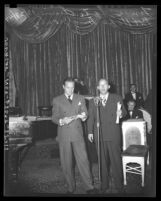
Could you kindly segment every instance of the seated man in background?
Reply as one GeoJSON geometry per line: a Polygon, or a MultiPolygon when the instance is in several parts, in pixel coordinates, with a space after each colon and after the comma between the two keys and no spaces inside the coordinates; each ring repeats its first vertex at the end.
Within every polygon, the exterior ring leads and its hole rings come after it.
{"type": "Polygon", "coordinates": [[[84,81],[76,77],[74,78],[75,86],[74,93],[82,95],[87,95],[88,94],[88,90],[86,85],[85,85],[84,81]]]}
{"type": "Polygon", "coordinates": [[[136,103],[136,107],[139,108],[144,107],[144,101],[143,97],[141,93],[136,91],[136,85],[135,84],[131,84],[130,87],[130,92],[125,95],[125,99],[124,99],[126,107],[128,107],[127,104],[129,100],[134,100],[136,103]]]}
{"type": "Polygon", "coordinates": [[[129,100],[127,104],[128,108],[127,109],[127,114],[123,119],[123,120],[134,119],[138,119],[143,118],[143,114],[140,110],[136,108],[136,102],[133,100],[129,100]]]}

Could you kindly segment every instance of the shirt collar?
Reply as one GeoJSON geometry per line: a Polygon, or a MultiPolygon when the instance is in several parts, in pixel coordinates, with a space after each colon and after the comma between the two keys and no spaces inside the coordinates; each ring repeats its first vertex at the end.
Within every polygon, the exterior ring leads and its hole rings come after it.
{"type": "Polygon", "coordinates": [[[107,95],[101,95],[100,93],[100,98],[102,99],[106,99],[107,100],[109,93],[105,94],[107,95]]]}
{"type": "MultiPolygon", "coordinates": [[[[69,95],[65,94],[64,94],[68,100],[69,95]]],[[[71,101],[73,98],[73,93],[70,97],[71,101]]]]}

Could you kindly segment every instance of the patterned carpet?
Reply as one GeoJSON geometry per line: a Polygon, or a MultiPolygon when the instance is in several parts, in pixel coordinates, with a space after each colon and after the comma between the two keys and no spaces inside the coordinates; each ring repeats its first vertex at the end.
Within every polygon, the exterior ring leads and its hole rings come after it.
{"type": "MultiPolygon", "coordinates": [[[[26,195],[28,196],[32,195],[53,196],[65,196],[66,188],[66,183],[61,169],[59,157],[59,152],[58,145],[56,141],[52,139],[48,139],[41,142],[39,142],[30,149],[22,163],[18,181],[17,183],[10,183],[9,194],[11,196],[22,196],[26,195]]],[[[143,189],[141,186],[141,179],[140,175],[127,174],[127,185],[125,189],[126,193],[122,196],[149,196],[151,180],[151,169],[148,165],[145,181],[145,186],[143,189]]],[[[84,190],[82,181],[78,171],[77,165],[75,169],[76,185],[76,189],[75,196],[85,195],[85,190],[84,190]]],[[[95,188],[99,188],[100,184],[98,180],[98,166],[96,162],[93,162],[92,167],[92,171],[94,182],[95,188]]],[[[106,196],[118,196],[114,193],[115,189],[114,183],[112,178],[111,181],[111,194],[107,194],[106,196]]]]}

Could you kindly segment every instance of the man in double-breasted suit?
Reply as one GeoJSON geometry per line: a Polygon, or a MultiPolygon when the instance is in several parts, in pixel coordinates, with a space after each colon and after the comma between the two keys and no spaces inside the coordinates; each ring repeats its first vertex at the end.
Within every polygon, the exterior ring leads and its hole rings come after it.
{"type": "Polygon", "coordinates": [[[95,100],[91,100],[89,106],[89,117],[87,122],[88,126],[88,138],[91,142],[95,142],[97,150],[98,152],[98,143],[97,120],[98,118],[97,113],[97,104],[99,104],[100,122],[100,156],[101,178],[101,192],[104,193],[110,192],[109,191],[110,165],[111,167],[115,185],[118,192],[122,192],[123,188],[122,170],[121,153],[121,129],[118,121],[116,124],[117,115],[119,119],[120,118],[126,115],[126,111],[121,97],[118,95],[110,93],[108,91],[110,87],[108,80],[104,79],[100,79],[97,89],[98,89],[100,93],[99,97],[95,100]],[[118,103],[121,104],[121,109],[118,110],[118,103]]]}
{"type": "Polygon", "coordinates": [[[85,189],[86,189],[87,193],[96,193],[92,183],[92,179],[90,171],[89,164],[87,157],[86,149],[85,144],[83,137],[83,133],[81,121],[85,121],[87,117],[87,109],[86,109],[84,97],[73,93],[74,89],[74,81],[71,77],[64,80],[63,86],[64,90],[64,94],[61,95],[53,99],[52,120],[54,123],[58,124],[58,138],[60,154],[61,166],[68,185],[68,189],[67,193],[73,194],[76,186],[75,182],[73,166],[73,160],[72,156],[74,152],[74,154],[77,165],[83,181],[85,189]]]}

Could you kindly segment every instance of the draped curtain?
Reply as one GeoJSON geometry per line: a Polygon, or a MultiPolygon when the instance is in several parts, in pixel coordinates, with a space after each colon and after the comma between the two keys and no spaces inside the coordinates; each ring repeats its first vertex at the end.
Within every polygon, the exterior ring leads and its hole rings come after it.
{"type": "MultiPolygon", "coordinates": [[[[125,93],[129,90],[129,83],[136,83],[139,91],[143,93],[145,99],[152,87],[152,69],[155,68],[156,54],[156,33],[149,29],[147,31],[142,27],[143,34],[132,34],[131,31],[124,31],[115,27],[110,25],[107,20],[93,17],[95,20],[93,24],[89,24],[90,17],[86,21],[88,26],[83,27],[83,18],[79,19],[80,24],[78,25],[77,21],[72,21],[68,19],[73,19],[72,14],[66,13],[69,15],[56,32],[45,41],[44,33],[43,31],[42,37],[37,37],[38,35],[34,38],[35,42],[29,40],[31,35],[26,35],[26,39],[20,37],[14,29],[11,35],[11,44],[12,64],[16,87],[16,92],[19,99],[19,105],[25,114],[30,115],[38,115],[38,106],[45,105],[51,105],[52,98],[62,93],[62,81],[67,76],[77,76],[84,80],[88,88],[91,95],[95,95],[97,81],[102,77],[106,77],[115,85],[117,93],[124,97],[125,93]],[[40,44],[40,38],[42,42],[40,44]]],[[[89,12],[89,16],[95,16],[89,12]]],[[[75,20],[79,18],[74,18],[75,20]]]]}
{"type": "Polygon", "coordinates": [[[59,29],[64,22],[72,32],[83,35],[89,33],[95,29],[102,19],[106,23],[118,29],[134,34],[143,34],[156,31],[156,14],[157,16],[156,8],[146,8],[142,7],[137,9],[110,9],[105,6],[96,6],[96,9],[88,9],[88,7],[85,9],[79,9],[79,7],[76,9],[68,9],[61,6],[52,6],[47,7],[43,7],[37,8],[28,6],[24,8],[23,7],[15,8],[15,9],[7,7],[5,9],[5,19],[8,24],[13,27],[14,32],[16,33],[18,37],[29,42],[33,43],[42,42],[53,36],[59,29]]]}
{"type": "Polygon", "coordinates": [[[10,62],[9,71],[9,101],[10,99],[9,106],[11,107],[15,107],[16,97],[16,92],[15,81],[14,77],[12,63],[13,65],[12,59],[11,48],[9,51],[10,62]]]}

